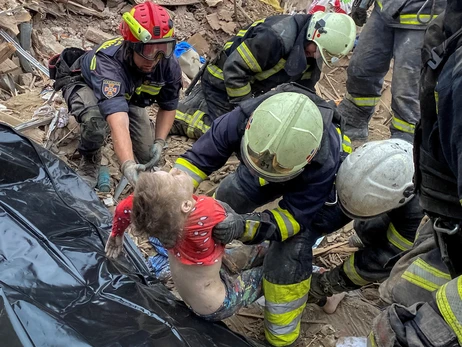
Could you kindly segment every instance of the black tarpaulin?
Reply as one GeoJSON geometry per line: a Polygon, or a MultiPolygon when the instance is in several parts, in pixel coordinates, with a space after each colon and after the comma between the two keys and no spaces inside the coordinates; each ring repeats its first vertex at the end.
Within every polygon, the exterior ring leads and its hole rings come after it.
{"type": "Polygon", "coordinates": [[[176,300],[164,286],[151,276],[136,246],[126,239],[126,254],[115,261],[110,261],[104,257],[104,244],[110,232],[111,214],[100,202],[95,193],[68,167],[49,152],[13,131],[10,127],[0,124],[0,346],[179,346],[249,346],[242,337],[234,333],[221,324],[208,323],[195,316],[184,304],[176,300]]]}

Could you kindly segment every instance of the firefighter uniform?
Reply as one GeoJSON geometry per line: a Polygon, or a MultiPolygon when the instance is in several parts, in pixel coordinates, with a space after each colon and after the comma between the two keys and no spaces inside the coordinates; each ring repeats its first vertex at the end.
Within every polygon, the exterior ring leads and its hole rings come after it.
{"type": "MultiPolygon", "coordinates": [[[[324,274],[317,274],[313,275],[310,295],[317,299],[322,299],[325,295],[330,296],[337,293],[354,290],[373,282],[381,282],[388,278],[395,262],[399,258],[398,255],[411,249],[419,226],[423,217],[423,213],[416,196],[405,205],[371,219],[355,221],[354,227],[365,247],[355,252],[340,265],[324,274]]],[[[351,219],[345,216],[338,204],[332,206],[327,205],[319,212],[315,219],[313,228],[323,233],[329,233],[339,229],[346,225],[351,219]]]]}
{"type": "Polygon", "coordinates": [[[416,122],[420,119],[419,96],[420,55],[426,24],[444,10],[446,1],[440,0],[434,0],[435,5],[432,11],[432,1],[416,0],[376,0],[374,9],[362,31],[347,70],[348,77],[346,82],[347,92],[338,109],[340,113],[347,121],[346,134],[353,139],[366,140],[368,133],[368,123],[374,112],[375,107],[379,102],[384,78],[390,67],[390,60],[394,58],[392,85],[392,121],[390,125],[390,130],[393,135],[412,141],[416,122]]]}
{"type": "Polygon", "coordinates": [[[236,172],[226,177],[220,185],[216,193],[216,198],[227,203],[238,213],[250,213],[258,207],[282,197],[278,208],[260,213],[253,213],[248,216],[242,241],[251,244],[256,244],[266,240],[272,241],[264,262],[264,274],[263,287],[266,299],[265,314],[265,335],[268,342],[275,346],[288,346],[296,340],[300,331],[300,320],[308,297],[312,268],[312,246],[320,234],[311,230],[312,220],[319,209],[323,206],[331,191],[342,153],[342,148],[349,149],[347,139],[342,143],[338,128],[331,122],[335,113],[335,105],[328,103],[306,90],[289,84],[281,86],[276,90],[245,102],[231,112],[224,115],[212,123],[210,130],[195,143],[192,148],[177,160],[174,167],[187,172],[192,178],[196,186],[214,171],[222,167],[234,152],[240,157],[242,139],[248,119],[257,106],[270,96],[280,92],[299,92],[308,96],[318,107],[323,118],[324,130],[320,149],[300,175],[288,181],[277,183],[271,183],[253,175],[245,165],[240,165],[236,172]]]}
{"type": "Polygon", "coordinates": [[[296,82],[314,90],[314,86],[320,77],[320,71],[314,58],[305,58],[305,46],[307,30],[310,22],[311,15],[298,14],[293,16],[287,15],[278,15],[259,20],[248,26],[224,44],[222,52],[218,55],[215,61],[207,66],[200,84],[196,85],[190,95],[179,105],[172,133],[185,135],[191,138],[197,138],[207,131],[214,119],[232,110],[238,102],[265,93],[283,83],[296,82]]]}
{"type": "Polygon", "coordinates": [[[81,139],[79,145],[79,150],[82,155],[90,156],[99,150],[102,146],[109,129],[105,119],[110,115],[117,112],[125,112],[129,114],[130,128],[130,135],[132,139],[134,153],[140,162],[144,163],[150,160],[149,150],[153,143],[153,138],[149,119],[144,107],[157,103],[162,110],[175,110],[177,106],[181,84],[181,70],[179,64],[175,58],[161,59],[152,73],[144,74],[138,70],[128,56],[127,49],[121,36],[103,43],[98,47],[84,54],[80,59],[80,67],[84,81],[72,84],[64,87],[63,94],[71,112],[81,124],[81,139]]]}
{"type": "MultiPolygon", "coordinates": [[[[416,174],[415,181],[421,205],[430,218],[419,234],[428,235],[433,234],[443,264],[436,262],[436,256],[431,249],[424,254],[411,259],[411,264],[400,277],[410,284],[406,289],[414,293],[413,300],[418,302],[408,308],[395,304],[386,310],[375,320],[372,333],[369,337],[369,346],[458,346],[462,344],[462,255],[460,251],[462,244],[462,233],[460,228],[462,223],[462,175],[460,135],[462,131],[461,111],[462,103],[460,96],[462,92],[462,2],[449,0],[445,18],[438,18],[430,24],[426,34],[424,48],[422,52],[423,67],[421,81],[421,124],[416,128],[415,145],[416,174]]],[[[409,296],[402,298],[402,300],[410,300],[409,296]]],[[[419,243],[422,248],[425,242],[419,243]]]]}

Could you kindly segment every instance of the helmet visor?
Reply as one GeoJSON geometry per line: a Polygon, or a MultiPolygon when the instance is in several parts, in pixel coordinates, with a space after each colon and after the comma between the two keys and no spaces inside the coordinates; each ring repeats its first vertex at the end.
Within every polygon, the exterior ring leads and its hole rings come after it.
{"type": "Polygon", "coordinates": [[[276,156],[268,151],[260,154],[253,151],[252,150],[249,145],[245,145],[243,138],[241,144],[241,153],[244,164],[251,172],[255,176],[263,179],[269,182],[282,182],[290,180],[300,174],[304,168],[294,171],[294,168],[287,168],[280,165],[277,160],[276,156]]]}
{"type": "Polygon", "coordinates": [[[139,42],[134,45],[134,51],[142,57],[147,60],[153,61],[161,58],[161,56],[166,58],[170,58],[174,51],[176,43],[175,40],[170,39],[164,42],[160,41],[149,43],[145,43],[139,42]]]}

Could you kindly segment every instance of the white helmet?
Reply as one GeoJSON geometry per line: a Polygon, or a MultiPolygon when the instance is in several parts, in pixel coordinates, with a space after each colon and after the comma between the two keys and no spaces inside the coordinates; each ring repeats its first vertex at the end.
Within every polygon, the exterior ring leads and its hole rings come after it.
{"type": "Polygon", "coordinates": [[[399,207],[407,203],[413,196],[413,181],[414,169],[412,144],[400,139],[391,139],[380,141],[375,141],[364,144],[347,157],[341,165],[336,178],[336,188],[341,206],[346,214],[354,218],[370,218],[399,207]]]}
{"type": "Polygon", "coordinates": [[[312,15],[307,32],[306,40],[315,42],[321,55],[323,61],[330,67],[343,57],[349,53],[353,48],[356,36],[356,27],[352,18],[346,14],[334,13],[327,13],[318,11],[312,15]]]}
{"type": "Polygon", "coordinates": [[[323,122],[321,114],[317,106],[305,95],[292,92],[283,92],[274,95],[263,101],[254,111],[247,124],[241,143],[241,150],[242,158],[246,166],[259,177],[271,182],[279,182],[289,180],[301,173],[305,165],[307,165],[315,155],[321,143],[323,132],[323,122]]]}

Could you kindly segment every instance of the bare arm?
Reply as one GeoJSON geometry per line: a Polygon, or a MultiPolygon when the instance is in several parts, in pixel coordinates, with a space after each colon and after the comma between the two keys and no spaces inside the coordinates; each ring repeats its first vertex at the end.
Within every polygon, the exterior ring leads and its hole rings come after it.
{"type": "Polygon", "coordinates": [[[129,126],[129,120],[127,112],[117,112],[112,114],[107,117],[107,121],[110,127],[113,141],[114,147],[115,152],[119,160],[120,164],[122,164],[128,160],[134,160],[134,156],[132,146],[132,142],[130,137],[129,126]]]}
{"type": "Polygon", "coordinates": [[[159,108],[157,115],[156,120],[155,139],[161,139],[165,140],[173,124],[175,117],[175,115],[176,111],[174,110],[169,111],[159,108]]]}

